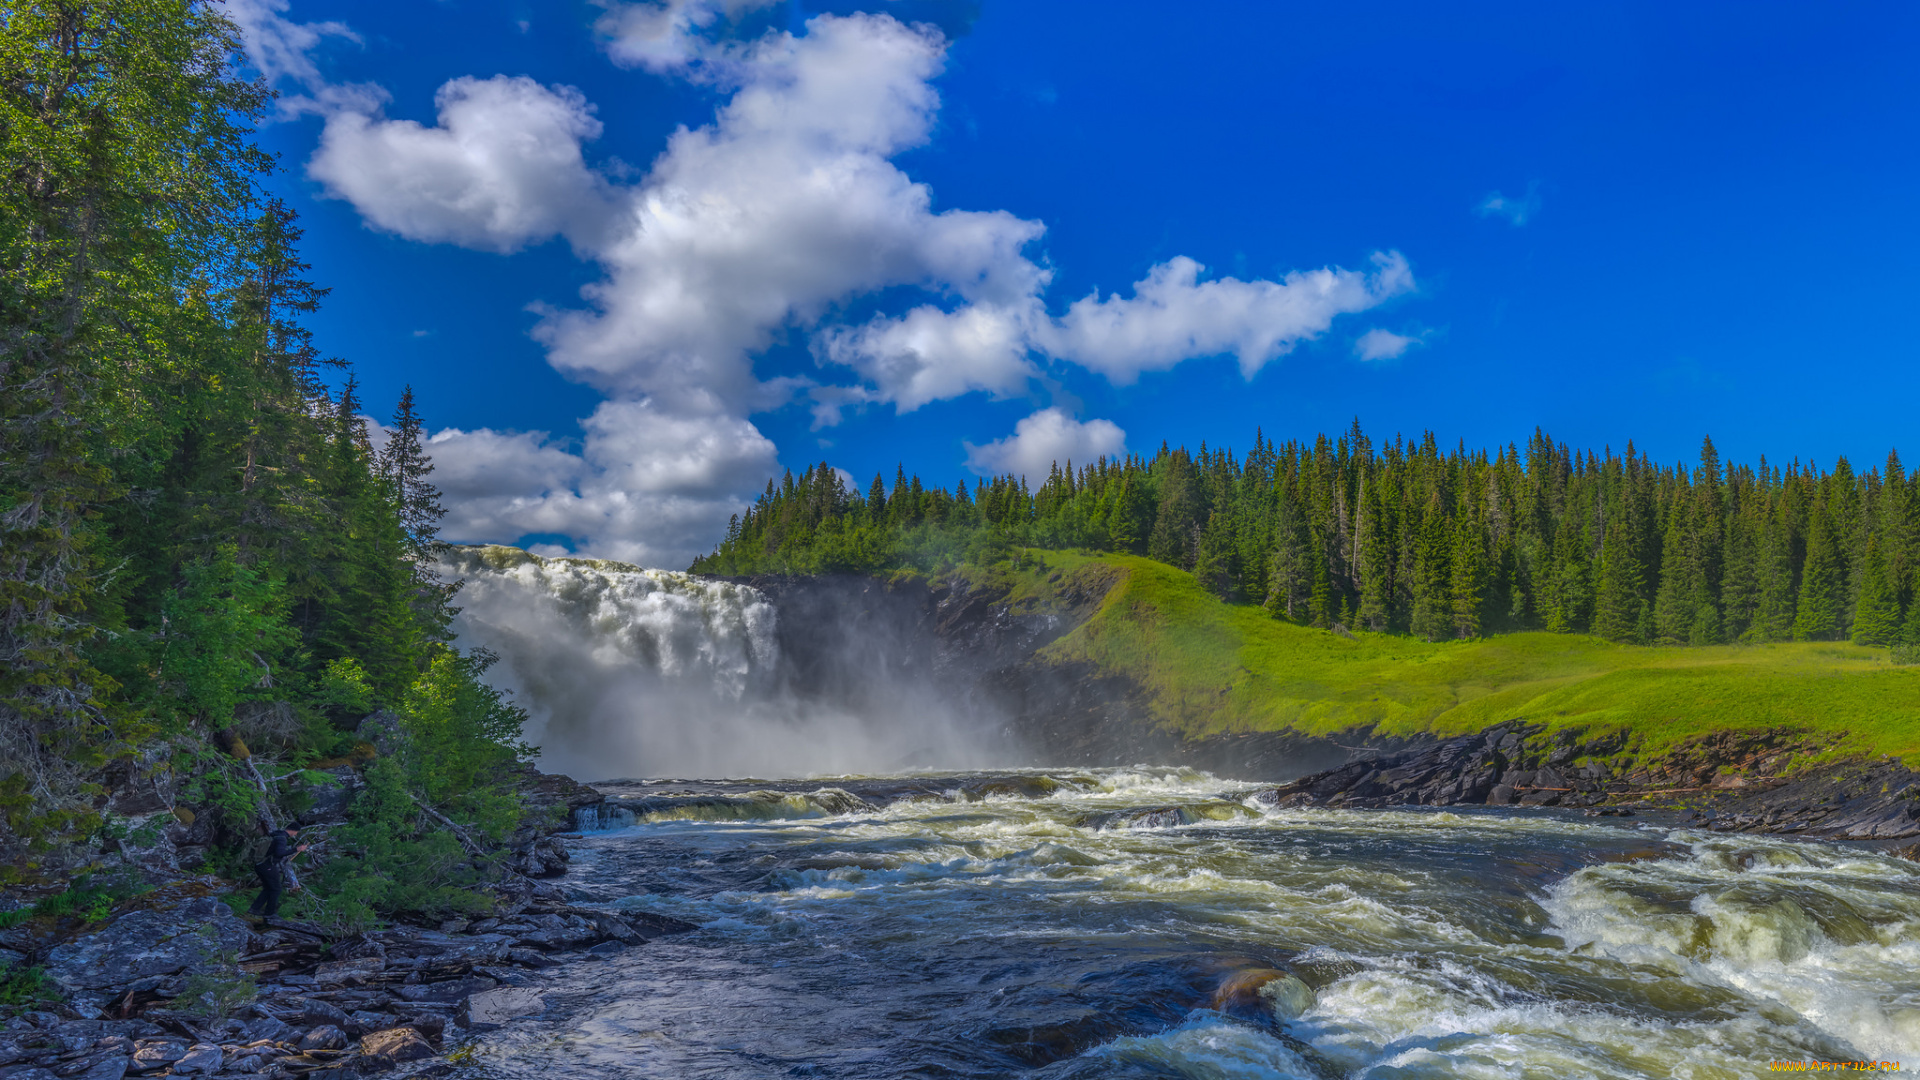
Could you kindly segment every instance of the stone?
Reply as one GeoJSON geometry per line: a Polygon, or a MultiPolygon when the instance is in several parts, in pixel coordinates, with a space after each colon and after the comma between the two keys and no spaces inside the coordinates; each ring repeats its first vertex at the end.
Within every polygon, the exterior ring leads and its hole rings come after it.
{"type": "Polygon", "coordinates": [[[341,1009],[329,1002],[309,998],[304,1000],[299,1022],[308,1026],[328,1026],[344,1028],[348,1022],[347,1014],[341,1009]]]}
{"type": "Polygon", "coordinates": [[[224,1056],[220,1047],[210,1043],[198,1043],[172,1065],[173,1075],[198,1074],[211,1074],[219,1071],[224,1061],[224,1056]]]}
{"type": "Polygon", "coordinates": [[[46,971],[69,995],[86,996],[86,992],[120,990],[141,979],[203,973],[237,973],[232,961],[246,948],[251,934],[246,925],[224,903],[212,898],[199,898],[166,910],[137,910],[115,918],[99,930],[53,948],[47,956],[46,971]]]}
{"type": "Polygon", "coordinates": [[[609,940],[593,946],[584,951],[586,955],[597,958],[608,958],[625,951],[628,947],[625,943],[618,940],[609,940]]]}
{"type": "Polygon", "coordinates": [[[387,1013],[361,1010],[349,1013],[344,1029],[350,1036],[358,1037],[394,1026],[396,1019],[387,1013]]]}
{"type": "Polygon", "coordinates": [[[344,1049],[350,1041],[342,1029],[334,1025],[326,1024],[310,1029],[296,1044],[303,1051],[344,1049]]]}
{"type": "Polygon", "coordinates": [[[384,956],[370,955],[362,958],[321,963],[312,970],[312,976],[320,986],[355,986],[364,984],[368,979],[379,974],[385,967],[384,956]]]}
{"type": "Polygon", "coordinates": [[[433,1056],[434,1050],[424,1035],[409,1025],[372,1033],[363,1038],[361,1044],[361,1052],[363,1056],[394,1064],[424,1059],[433,1056]]]}
{"type": "Polygon", "coordinates": [[[131,1069],[136,1072],[150,1072],[166,1068],[186,1055],[189,1048],[183,1040],[144,1040],[136,1044],[132,1057],[131,1069]]]}
{"type": "Polygon", "coordinates": [[[539,1014],[545,1010],[544,998],[534,990],[523,988],[504,988],[473,994],[462,1003],[456,1018],[462,1026],[476,1030],[484,1030],[500,1026],[516,1018],[539,1014]]]}
{"type": "Polygon", "coordinates": [[[69,1080],[122,1080],[130,1068],[130,1060],[128,1055],[123,1053],[109,1053],[98,1060],[85,1070],[73,1076],[69,1080]]]}
{"type": "Polygon", "coordinates": [[[292,1030],[288,1024],[280,1019],[269,1016],[252,1021],[247,1025],[246,1034],[250,1041],[266,1040],[275,1042],[284,1041],[292,1030]]]}

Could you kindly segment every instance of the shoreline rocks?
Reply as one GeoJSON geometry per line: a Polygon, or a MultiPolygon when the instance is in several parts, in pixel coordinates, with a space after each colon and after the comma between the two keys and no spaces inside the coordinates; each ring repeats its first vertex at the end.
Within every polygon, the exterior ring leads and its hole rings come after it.
{"type": "Polygon", "coordinates": [[[660,915],[623,915],[542,900],[455,933],[407,926],[331,938],[314,927],[276,918],[249,929],[218,899],[198,897],[123,913],[98,929],[48,949],[49,973],[62,984],[83,990],[60,1006],[0,1023],[0,1080],[245,1075],[284,1077],[319,1071],[363,1074],[409,1066],[436,1056],[469,1032],[487,1030],[544,1011],[545,1001],[524,972],[589,958],[587,951],[611,943],[623,949],[695,927],[660,915]],[[253,990],[222,1019],[181,995],[195,988],[193,973],[206,983],[253,990]],[[175,932],[142,951],[135,942],[142,934],[176,931],[197,919],[208,933],[175,932]],[[207,951],[217,945],[234,945],[208,961],[207,951]]]}
{"type": "Polygon", "coordinates": [[[1626,735],[1616,730],[1588,738],[1568,730],[1545,738],[1541,726],[1510,722],[1474,733],[1387,753],[1375,753],[1254,794],[1265,805],[1367,808],[1482,805],[1587,808],[1590,814],[1625,815],[1633,805],[1690,811],[1690,823],[1713,830],[1788,835],[1827,840],[1882,841],[1920,837],[1920,775],[1893,761],[1828,763],[1785,775],[1768,775],[1797,753],[1818,751],[1793,730],[1719,732],[1682,743],[1653,763],[1638,763],[1627,751],[1626,735]]]}

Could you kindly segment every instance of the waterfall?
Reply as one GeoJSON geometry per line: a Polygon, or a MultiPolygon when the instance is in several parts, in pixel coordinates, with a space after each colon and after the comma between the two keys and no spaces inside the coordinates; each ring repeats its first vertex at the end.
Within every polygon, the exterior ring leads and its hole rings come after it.
{"type": "Polygon", "coordinates": [[[542,748],[541,768],[591,780],[635,776],[796,776],[892,770],[910,766],[975,764],[980,742],[923,690],[893,693],[891,708],[856,712],[829,702],[800,700],[783,686],[776,606],[763,594],[748,586],[602,560],[539,557],[513,547],[455,547],[442,559],[441,574],[463,581],[454,628],[460,648],[484,648],[501,658],[487,677],[529,711],[528,739],[542,748]]]}

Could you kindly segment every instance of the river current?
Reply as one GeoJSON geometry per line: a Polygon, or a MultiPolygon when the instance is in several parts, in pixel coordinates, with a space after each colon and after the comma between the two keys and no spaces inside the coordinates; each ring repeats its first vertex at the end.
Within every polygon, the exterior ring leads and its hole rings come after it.
{"type": "Polygon", "coordinates": [[[654,912],[698,924],[699,930],[539,975],[548,1011],[482,1036],[469,1052],[485,1074],[505,1078],[877,1077],[1083,1078],[1752,1077],[1775,1062],[1890,1061],[1920,1067],[1920,866],[1876,853],[1546,811],[1355,811],[1266,808],[1250,786],[1184,770],[1136,768],[738,782],[648,781],[598,785],[628,808],[582,840],[564,885],[577,903],[654,912]]]}

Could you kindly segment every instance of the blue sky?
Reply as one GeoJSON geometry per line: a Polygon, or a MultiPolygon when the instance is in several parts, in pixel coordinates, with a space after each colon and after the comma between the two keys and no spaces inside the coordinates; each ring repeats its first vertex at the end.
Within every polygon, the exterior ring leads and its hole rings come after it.
{"type": "Polygon", "coordinates": [[[453,539],[543,543],[659,565],[684,565],[776,470],[826,460],[864,482],[897,462],[942,482],[1092,453],[1336,432],[1356,417],[1377,437],[1428,430],[1475,447],[1525,440],[1536,424],[1580,447],[1635,443],[1664,461],[1691,460],[1704,433],[1729,457],[1879,463],[1893,445],[1915,452],[1920,146],[1920,10],[1906,4],[1573,5],[982,3],[888,0],[832,5],[720,0],[641,4],[227,0],[259,64],[286,96],[263,137],[286,166],[273,187],[303,215],[314,276],[334,291],[314,325],[322,349],[352,361],[376,417],[411,383],[433,428],[453,539]]]}

